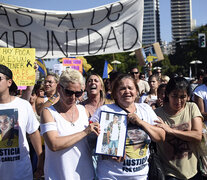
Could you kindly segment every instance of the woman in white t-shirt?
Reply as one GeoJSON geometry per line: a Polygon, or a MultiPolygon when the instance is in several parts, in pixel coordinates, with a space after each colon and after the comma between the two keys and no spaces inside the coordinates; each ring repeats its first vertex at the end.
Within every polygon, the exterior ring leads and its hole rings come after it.
{"type": "Polygon", "coordinates": [[[82,96],[84,84],[83,77],[79,71],[71,69],[68,69],[61,74],[57,88],[60,97],[59,101],[55,104],[43,110],[41,117],[41,132],[43,135],[45,142],[45,146],[46,150],[45,155],[45,164],[44,171],[46,180],[51,179],[77,180],[82,179],[92,180],[94,177],[94,172],[92,163],[92,159],[88,143],[86,136],[93,132],[98,135],[99,133],[99,123],[97,122],[89,124],[88,117],[84,106],[76,104],[77,99],[82,96]]]}
{"type": "Polygon", "coordinates": [[[148,163],[149,153],[149,145],[152,139],[155,142],[159,141],[163,141],[165,134],[164,130],[158,127],[154,126],[154,120],[158,120],[156,115],[150,106],[144,103],[135,103],[135,99],[137,96],[138,88],[137,84],[133,78],[129,75],[122,74],[118,76],[115,81],[112,90],[112,95],[115,101],[115,104],[110,104],[101,106],[94,114],[91,119],[94,122],[98,122],[102,111],[121,114],[127,114],[128,125],[127,126],[127,134],[125,148],[125,158],[119,157],[104,156],[100,156],[98,162],[97,173],[98,179],[114,179],[123,180],[127,179],[140,180],[147,180],[149,167],[148,163]]]}
{"type": "Polygon", "coordinates": [[[149,92],[142,95],[139,100],[140,103],[144,103],[143,102],[148,104],[154,109],[155,109],[157,98],[157,90],[160,84],[160,78],[159,76],[154,74],[155,75],[151,75],[148,80],[149,86],[150,86],[150,90],[149,92]]]}

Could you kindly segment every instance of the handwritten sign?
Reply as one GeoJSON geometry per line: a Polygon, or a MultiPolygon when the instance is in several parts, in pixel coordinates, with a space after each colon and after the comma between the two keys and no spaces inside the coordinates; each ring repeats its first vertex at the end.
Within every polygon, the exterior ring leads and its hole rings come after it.
{"type": "Polygon", "coordinates": [[[18,86],[31,86],[35,84],[35,72],[34,68],[35,56],[35,49],[33,48],[0,48],[0,64],[2,64],[6,66],[12,70],[13,74],[13,79],[18,86]]]}
{"type": "Polygon", "coordinates": [[[143,23],[143,0],[123,0],[95,8],[79,11],[49,11],[13,6],[0,3],[0,47],[29,48],[36,48],[36,58],[54,58],[67,57],[88,56],[132,51],[136,49],[141,48],[143,23]]]}
{"type": "Polygon", "coordinates": [[[64,58],[62,59],[63,65],[64,66],[66,66],[79,71],[82,73],[83,72],[82,65],[82,60],[74,57],[75,58],[70,57],[72,58],[64,58]]]}

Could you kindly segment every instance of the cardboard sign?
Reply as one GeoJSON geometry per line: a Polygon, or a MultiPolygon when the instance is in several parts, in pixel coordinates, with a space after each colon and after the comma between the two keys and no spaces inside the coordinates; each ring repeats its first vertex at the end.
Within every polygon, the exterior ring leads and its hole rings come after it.
{"type": "Polygon", "coordinates": [[[82,73],[83,72],[82,65],[82,60],[78,58],[72,57],[70,58],[63,58],[62,60],[63,66],[69,67],[76,70],[80,71],[82,73]]]}
{"type": "Polygon", "coordinates": [[[13,79],[17,86],[31,86],[35,84],[35,72],[34,68],[35,56],[35,49],[33,48],[0,48],[0,64],[2,64],[8,67],[13,73],[13,79]]]}
{"type": "Polygon", "coordinates": [[[157,41],[156,43],[155,43],[150,46],[149,46],[135,50],[135,53],[138,60],[140,66],[144,66],[146,64],[150,62],[153,63],[164,59],[164,57],[159,44],[157,41]]]}

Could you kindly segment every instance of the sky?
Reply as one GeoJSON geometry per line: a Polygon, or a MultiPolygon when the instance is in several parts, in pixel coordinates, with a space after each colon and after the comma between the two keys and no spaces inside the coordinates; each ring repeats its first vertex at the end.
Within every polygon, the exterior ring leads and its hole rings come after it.
{"type": "MultiPolygon", "coordinates": [[[[0,0],[0,3],[2,3],[19,6],[30,8],[39,9],[50,10],[67,11],[71,11],[87,9],[97,7],[102,5],[111,3],[116,1],[118,0],[88,0],[90,1],[84,0],[0,0]]],[[[170,42],[172,40],[171,33],[171,25],[170,4],[170,0],[160,0],[160,12],[161,36],[161,40],[164,41],[170,42]]],[[[199,26],[207,24],[207,0],[192,0],[192,18],[196,20],[196,26],[199,26]]]]}

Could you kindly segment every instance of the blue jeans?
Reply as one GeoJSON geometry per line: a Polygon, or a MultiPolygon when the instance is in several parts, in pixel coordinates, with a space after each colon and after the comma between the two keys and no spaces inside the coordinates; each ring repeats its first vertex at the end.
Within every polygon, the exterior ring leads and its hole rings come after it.
{"type": "Polygon", "coordinates": [[[111,149],[114,145],[115,148],[118,148],[118,140],[111,140],[109,143],[108,147],[111,149]]]}

